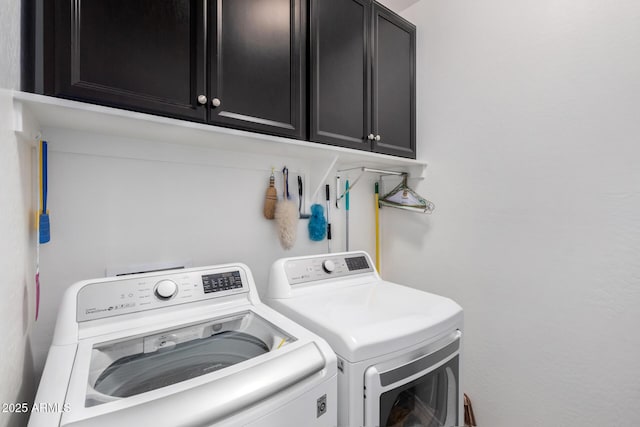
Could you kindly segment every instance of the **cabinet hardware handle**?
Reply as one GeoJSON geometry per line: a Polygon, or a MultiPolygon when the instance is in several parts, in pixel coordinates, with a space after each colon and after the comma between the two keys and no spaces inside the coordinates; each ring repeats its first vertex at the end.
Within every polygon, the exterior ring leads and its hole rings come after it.
{"type": "Polygon", "coordinates": [[[381,140],[381,136],[380,135],[376,135],[375,138],[376,141],[380,141],[381,140]]]}
{"type": "Polygon", "coordinates": [[[212,102],[213,107],[218,107],[222,104],[221,103],[220,99],[216,98],[213,98],[211,102],[212,102]]]}
{"type": "Polygon", "coordinates": [[[369,134],[367,138],[369,140],[374,140],[375,138],[374,134],[369,134]]]}
{"type": "Polygon", "coordinates": [[[207,97],[204,95],[199,95],[197,99],[198,103],[202,105],[205,105],[207,102],[207,97]]]}

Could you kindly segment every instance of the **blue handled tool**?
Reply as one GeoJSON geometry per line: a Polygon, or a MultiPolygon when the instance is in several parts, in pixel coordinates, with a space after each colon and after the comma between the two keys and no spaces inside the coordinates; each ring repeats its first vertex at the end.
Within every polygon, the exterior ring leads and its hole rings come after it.
{"type": "Polygon", "coordinates": [[[349,217],[350,197],[349,184],[349,180],[347,179],[345,183],[345,200],[346,222],[346,251],[349,251],[349,217]]]}
{"type": "Polygon", "coordinates": [[[42,244],[50,241],[50,221],[47,206],[48,179],[47,176],[48,170],[47,145],[47,141],[42,141],[41,144],[41,203],[42,208],[39,219],[39,243],[42,244]]]}

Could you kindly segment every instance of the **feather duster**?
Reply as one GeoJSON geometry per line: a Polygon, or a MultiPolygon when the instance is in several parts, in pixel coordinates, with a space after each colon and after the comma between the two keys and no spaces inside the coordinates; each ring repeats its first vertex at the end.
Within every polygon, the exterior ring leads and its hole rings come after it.
{"type": "Polygon", "coordinates": [[[277,202],[275,212],[275,218],[277,225],[279,241],[284,249],[291,249],[295,243],[297,235],[297,231],[299,218],[299,214],[298,207],[295,201],[289,199],[288,184],[288,170],[286,166],[283,170],[285,184],[284,199],[277,202]]]}

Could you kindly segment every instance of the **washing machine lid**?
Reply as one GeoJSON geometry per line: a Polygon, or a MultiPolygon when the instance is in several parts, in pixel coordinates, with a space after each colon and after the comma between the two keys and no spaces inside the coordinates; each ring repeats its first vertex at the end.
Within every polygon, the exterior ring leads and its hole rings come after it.
{"type": "Polygon", "coordinates": [[[135,337],[96,344],[92,347],[85,403],[85,407],[92,407],[145,393],[215,372],[270,352],[296,339],[254,313],[249,311],[243,313],[197,324],[135,337]]]}
{"type": "Polygon", "coordinates": [[[269,303],[284,314],[326,339],[337,354],[351,362],[355,362],[390,353],[423,341],[428,340],[462,326],[462,308],[450,299],[379,279],[360,285],[340,287],[338,281],[330,286],[319,286],[289,298],[269,300],[269,303]]]}
{"type": "Polygon", "coordinates": [[[322,372],[327,366],[327,359],[322,349],[299,328],[266,308],[255,307],[240,311],[232,309],[213,318],[206,317],[169,328],[123,336],[92,337],[80,341],[77,347],[65,400],[72,410],[61,414],[60,425],[86,426],[141,425],[148,424],[150,420],[157,425],[211,425],[224,420],[245,409],[259,404],[303,381],[322,372]]]}

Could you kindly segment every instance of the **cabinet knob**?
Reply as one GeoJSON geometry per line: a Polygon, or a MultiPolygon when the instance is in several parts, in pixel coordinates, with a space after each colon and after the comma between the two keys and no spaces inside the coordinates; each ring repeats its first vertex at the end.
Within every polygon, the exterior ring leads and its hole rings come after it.
{"type": "Polygon", "coordinates": [[[379,141],[381,140],[381,136],[380,135],[376,135],[375,137],[375,141],[379,141]]]}
{"type": "Polygon", "coordinates": [[[198,103],[202,105],[205,105],[207,102],[207,97],[204,95],[199,95],[197,99],[198,103]]]}
{"type": "Polygon", "coordinates": [[[367,138],[369,140],[374,140],[375,138],[374,134],[369,134],[367,138]]]}
{"type": "Polygon", "coordinates": [[[219,107],[221,104],[221,103],[220,99],[216,98],[213,98],[211,102],[214,108],[215,107],[219,107]]]}

